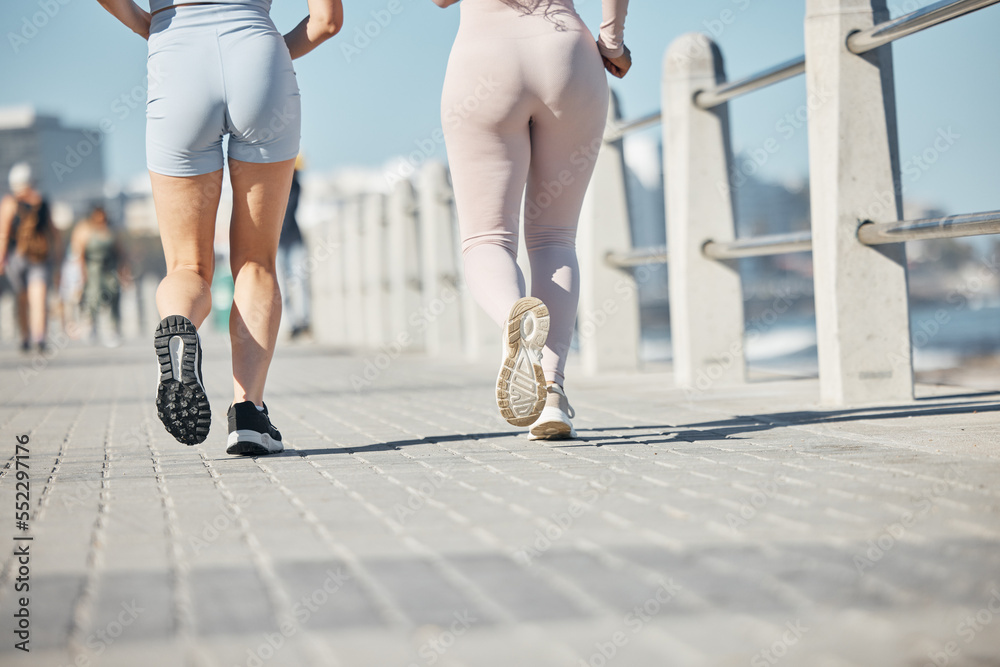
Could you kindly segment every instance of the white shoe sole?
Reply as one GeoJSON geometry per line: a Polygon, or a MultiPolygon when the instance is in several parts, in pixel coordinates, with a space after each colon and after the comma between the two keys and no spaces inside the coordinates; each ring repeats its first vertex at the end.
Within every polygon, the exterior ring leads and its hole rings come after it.
{"type": "Polygon", "coordinates": [[[549,329],[549,314],[546,306],[538,298],[524,297],[516,302],[511,310],[504,331],[505,357],[497,378],[496,393],[497,404],[501,414],[508,423],[517,426],[528,426],[535,422],[542,410],[546,397],[546,383],[540,363],[541,355],[549,329]]]}
{"type": "Polygon", "coordinates": [[[267,433],[260,433],[251,429],[235,430],[229,434],[227,442],[227,453],[233,455],[253,456],[277,453],[283,451],[283,441],[272,439],[267,433]]]}
{"type": "Polygon", "coordinates": [[[559,409],[554,407],[544,409],[536,422],[531,425],[528,436],[528,440],[553,439],[572,439],[578,437],[568,416],[559,409]]]}

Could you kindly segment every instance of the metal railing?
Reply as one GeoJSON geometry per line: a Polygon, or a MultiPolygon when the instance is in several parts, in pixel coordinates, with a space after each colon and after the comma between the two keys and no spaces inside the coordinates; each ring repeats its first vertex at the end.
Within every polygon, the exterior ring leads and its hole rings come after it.
{"type": "Polygon", "coordinates": [[[860,55],[901,38],[940,24],[997,3],[999,0],[942,0],[890,21],[850,34],[847,40],[848,49],[854,53],[860,55]]]}
{"type": "Polygon", "coordinates": [[[805,72],[805,56],[800,56],[739,80],[709,89],[698,91],[694,97],[695,104],[703,109],[709,109],[735,98],[797,76],[805,72]]]}
{"type": "Polygon", "coordinates": [[[859,226],[857,235],[860,242],[869,245],[878,245],[918,240],[940,239],[993,234],[1000,233],[1000,210],[981,213],[967,214],[917,220],[880,223],[865,221],[859,226]]]}
{"type": "MultiPolygon", "coordinates": [[[[903,37],[998,3],[1000,0],[943,0],[895,19],[846,30],[839,54],[824,52],[823,58],[837,58],[836,66],[854,74],[850,57],[870,52],[903,37]]],[[[871,221],[861,214],[855,238],[860,248],[923,239],[936,239],[1000,233],[1000,211],[912,221],[871,221]]],[[[810,45],[809,22],[818,26],[830,12],[829,2],[822,6],[817,0],[807,0],[809,10],[816,9],[807,20],[807,54],[737,80],[694,89],[691,99],[691,106],[707,112],[721,108],[733,99],[807,72],[807,57],[818,57],[820,46],[810,45]]],[[[814,215],[813,230],[740,239],[729,239],[709,236],[698,244],[701,257],[716,262],[789,253],[813,251],[816,224],[814,215]]],[[[696,228],[676,235],[688,246],[681,254],[672,248],[670,258],[666,247],[636,249],[626,252],[618,251],[606,253],[606,263],[620,269],[634,269],[645,264],[683,261],[688,272],[695,260],[688,239],[695,240],[700,233],[696,228]]],[[[714,352],[692,341],[693,347],[675,354],[675,364],[688,365],[687,370],[674,368],[681,383],[693,384],[696,378],[706,376],[713,368],[693,357],[708,359],[725,357],[728,351],[718,344],[714,352]]],[[[713,316],[699,317],[697,307],[705,308],[693,291],[677,300],[671,291],[672,311],[675,300],[693,303],[680,327],[690,329],[674,340],[699,341],[709,321],[716,325],[719,319],[713,316]]],[[[836,388],[823,391],[836,402],[899,397],[901,383],[896,382],[895,389],[876,389],[871,392],[857,391],[857,387],[844,389],[843,378],[825,384],[836,388]]],[[[662,121],[675,122],[660,111],[632,121],[619,122],[609,127],[605,140],[613,141],[662,121]]],[[[836,24],[822,24],[822,30],[840,29],[850,21],[857,21],[856,3],[843,3],[840,8],[844,16],[855,15],[836,24]]],[[[722,170],[714,165],[704,173],[721,174],[722,181],[727,183],[728,167],[733,158],[728,153],[728,136],[718,144],[725,156],[726,165],[722,170]]],[[[905,261],[900,250],[894,266],[872,269],[876,273],[884,269],[902,276],[902,286],[905,293],[905,261]]],[[[855,374],[861,378],[891,376],[893,371],[875,371],[861,370],[855,374]]],[[[728,134],[727,116],[719,116],[716,121],[723,136],[728,134]]],[[[826,363],[825,368],[843,374],[847,363],[826,363]]],[[[890,144],[897,141],[887,122],[882,130],[890,144]]],[[[885,114],[894,113],[891,100],[884,100],[879,93],[878,99],[885,107],[885,114]]],[[[880,66],[879,77],[891,68],[891,62],[876,59],[880,66]]],[[[693,78],[709,76],[714,69],[705,66],[693,78]]],[[[740,308],[730,308],[733,318],[743,318],[740,308]]],[[[740,373],[729,368],[728,379],[740,379],[740,373]]],[[[817,75],[807,77],[807,87],[815,87],[817,75]]],[[[896,318],[896,324],[905,328],[908,336],[908,323],[896,318]]],[[[810,153],[814,150],[814,135],[810,129],[810,153]]],[[[854,204],[842,197],[839,203],[850,207],[854,204]]],[[[722,71],[721,55],[714,70],[722,71]]],[[[706,52],[702,57],[708,62],[714,58],[706,52]]],[[[729,331],[743,330],[733,323],[729,331]]],[[[821,385],[825,370],[821,358],[821,385]]],[[[824,231],[824,242],[829,243],[829,233],[824,231]]],[[[696,221],[688,220],[680,224],[695,225],[696,221]]],[[[890,191],[899,195],[894,182],[890,191]]],[[[668,231],[677,221],[668,221],[668,231]]],[[[665,148],[665,172],[668,152],[665,148]]],[[[811,109],[809,123],[814,123],[811,109]]],[[[908,311],[904,304],[900,313],[908,311]]],[[[912,395],[912,379],[908,390],[912,395]]],[[[881,156],[870,158],[876,162],[881,156]]],[[[816,314],[818,319],[827,315],[816,314]]],[[[719,220],[713,223],[718,229],[719,220]]]]}

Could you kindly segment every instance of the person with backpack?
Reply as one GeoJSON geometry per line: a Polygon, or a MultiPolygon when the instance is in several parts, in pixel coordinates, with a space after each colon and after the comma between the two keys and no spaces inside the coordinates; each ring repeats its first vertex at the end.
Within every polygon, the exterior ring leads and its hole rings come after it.
{"type": "Polygon", "coordinates": [[[46,349],[48,288],[57,244],[57,233],[51,219],[49,204],[35,187],[32,170],[29,164],[22,162],[14,165],[9,172],[10,193],[0,200],[0,275],[6,274],[16,295],[18,319],[22,350],[28,352],[33,348],[42,354],[46,349]]]}

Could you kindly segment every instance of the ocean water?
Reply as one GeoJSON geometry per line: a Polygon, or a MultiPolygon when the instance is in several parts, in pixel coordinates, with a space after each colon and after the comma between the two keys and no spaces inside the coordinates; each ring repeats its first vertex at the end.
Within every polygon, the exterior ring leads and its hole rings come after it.
{"type": "MultiPolygon", "coordinates": [[[[973,359],[1000,353],[1000,305],[983,305],[968,302],[960,304],[948,303],[911,305],[911,340],[915,371],[923,371],[957,368],[973,359]]],[[[760,330],[760,335],[746,344],[746,353],[750,367],[802,375],[815,375],[817,371],[817,342],[815,317],[809,314],[783,316],[773,326],[760,330]]],[[[673,359],[668,326],[644,326],[640,355],[645,362],[664,362],[673,359]]]]}

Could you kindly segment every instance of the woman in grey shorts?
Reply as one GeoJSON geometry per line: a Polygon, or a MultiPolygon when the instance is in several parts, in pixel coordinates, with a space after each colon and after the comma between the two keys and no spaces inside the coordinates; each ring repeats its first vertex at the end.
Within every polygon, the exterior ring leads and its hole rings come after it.
{"type": "Polygon", "coordinates": [[[275,275],[275,255],[299,143],[299,95],[291,60],[306,54],[338,31],[343,24],[342,0],[308,0],[309,15],[283,37],[269,18],[270,0],[220,0],[184,4],[168,0],[150,0],[150,14],[130,0],[99,0],[108,11],[148,42],[147,163],[168,271],[157,292],[157,306],[162,319],[153,338],[161,370],[156,402],[159,419],[178,441],[191,445],[206,440],[211,415],[201,376],[201,347],[197,329],[210,313],[215,223],[223,180],[223,136],[229,135],[229,167],[234,200],[230,232],[231,265],[235,288],[230,323],[235,398],[229,412],[228,453],[248,456],[282,451],[281,434],[271,425],[263,401],[264,386],[276,339],[282,306],[275,275]]]}

